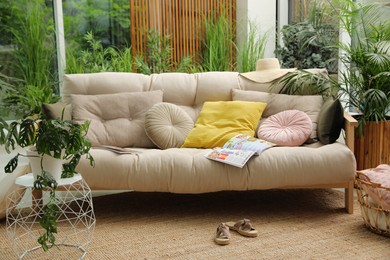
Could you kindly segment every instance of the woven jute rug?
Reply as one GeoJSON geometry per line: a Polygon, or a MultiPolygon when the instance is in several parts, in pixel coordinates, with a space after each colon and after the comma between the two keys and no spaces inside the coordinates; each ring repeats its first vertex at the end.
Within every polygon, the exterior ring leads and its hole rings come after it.
{"type": "MultiPolygon", "coordinates": [[[[104,196],[94,198],[94,208],[96,215],[96,228],[85,259],[390,259],[390,238],[381,236],[371,232],[364,226],[358,203],[355,201],[354,214],[347,214],[343,208],[344,194],[337,190],[322,190],[285,190],[222,192],[194,195],[184,195],[160,193],[139,193],[131,192],[104,196]],[[257,238],[247,238],[233,232],[230,244],[225,246],[216,245],[213,240],[215,231],[219,223],[238,220],[244,218],[249,218],[260,234],[257,238]]],[[[3,219],[0,223],[0,259],[15,259],[11,243],[5,232],[5,222],[3,219]]],[[[24,259],[73,259],[73,255],[66,253],[62,258],[57,249],[51,249],[48,253],[30,257],[24,259]]]]}

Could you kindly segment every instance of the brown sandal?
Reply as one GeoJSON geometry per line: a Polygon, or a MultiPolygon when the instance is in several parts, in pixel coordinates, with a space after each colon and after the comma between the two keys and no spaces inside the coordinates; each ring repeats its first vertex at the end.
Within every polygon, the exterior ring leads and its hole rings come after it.
{"type": "Polygon", "coordinates": [[[252,225],[249,219],[243,219],[236,222],[227,222],[226,225],[227,227],[228,225],[229,229],[233,230],[244,236],[252,237],[256,237],[258,236],[258,232],[257,231],[252,225]]]}
{"type": "Polygon", "coordinates": [[[224,224],[226,223],[221,223],[217,228],[217,229],[214,240],[217,244],[221,245],[225,245],[229,244],[230,240],[230,234],[229,227],[224,224]]]}

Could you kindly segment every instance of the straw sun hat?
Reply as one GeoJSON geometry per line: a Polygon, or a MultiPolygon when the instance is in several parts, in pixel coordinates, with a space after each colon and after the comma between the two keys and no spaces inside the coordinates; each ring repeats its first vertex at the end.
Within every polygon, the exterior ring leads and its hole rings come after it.
{"type": "Polygon", "coordinates": [[[256,71],[241,73],[242,76],[250,80],[261,83],[267,83],[279,78],[287,74],[288,73],[296,70],[296,68],[286,69],[281,69],[280,66],[279,62],[277,58],[265,58],[257,61],[256,66],[256,71]]]}

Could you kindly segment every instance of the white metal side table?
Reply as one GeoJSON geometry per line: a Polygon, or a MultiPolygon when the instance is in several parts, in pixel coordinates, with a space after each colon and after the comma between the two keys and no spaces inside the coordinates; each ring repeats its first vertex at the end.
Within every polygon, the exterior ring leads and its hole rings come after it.
{"type": "Polygon", "coordinates": [[[58,183],[56,194],[60,211],[57,221],[57,229],[55,246],[45,252],[37,241],[38,237],[45,231],[39,224],[40,216],[42,213],[42,209],[49,199],[49,191],[42,191],[34,189],[33,184],[34,180],[32,174],[30,173],[16,179],[15,183],[20,186],[7,196],[7,209],[6,228],[8,236],[13,240],[13,249],[20,260],[27,256],[36,259],[60,259],[83,259],[85,256],[92,237],[96,221],[93,207],[91,191],[89,187],[79,173],[71,178],[61,179],[58,183]]]}

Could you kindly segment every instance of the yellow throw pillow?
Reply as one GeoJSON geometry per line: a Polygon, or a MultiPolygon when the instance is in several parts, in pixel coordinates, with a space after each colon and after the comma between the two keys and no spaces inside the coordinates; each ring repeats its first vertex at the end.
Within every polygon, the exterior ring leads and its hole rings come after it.
{"type": "Polygon", "coordinates": [[[237,101],[221,101],[217,102],[205,102],[193,129],[190,132],[181,148],[205,148],[222,147],[224,143],[237,134],[245,134],[250,136],[254,136],[254,133],[259,120],[266,106],[266,103],[259,102],[237,101]]]}

